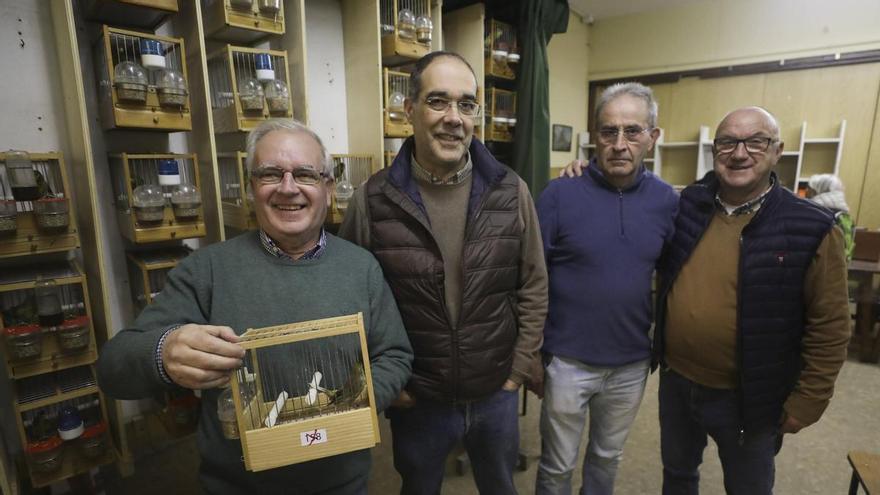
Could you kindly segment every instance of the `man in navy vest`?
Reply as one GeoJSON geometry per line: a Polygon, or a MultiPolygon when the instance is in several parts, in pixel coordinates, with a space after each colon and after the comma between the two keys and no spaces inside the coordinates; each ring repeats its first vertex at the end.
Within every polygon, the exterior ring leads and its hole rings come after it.
{"type": "Polygon", "coordinates": [[[654,351],[661,367],[659,400],[664,494],[698,494],[700,465],[708,434],[717,443],[727,494],[772,494],[775,470],[774,457],[781,446],[782,434],[795,433],[818,420],[829,403],[836,377],[845,357],[849,328],[843,236],[829,211],[798,197],[782,187],[771,169],[782,156],[783,147],[776,118],[763,108],[747,107],[730,112],[718,126],[713,146],[714,170],[682,192],[674,237],[661,264],[654,351]]]}

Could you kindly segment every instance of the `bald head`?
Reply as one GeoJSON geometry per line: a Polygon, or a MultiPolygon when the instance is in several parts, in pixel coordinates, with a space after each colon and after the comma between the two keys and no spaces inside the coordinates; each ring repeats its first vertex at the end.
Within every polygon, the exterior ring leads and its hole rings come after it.
{"type": "Polygon", "coordinates": [[[765,109],[755,106],[749,106],[732,111],[723,118],[717,129],[713,148],[714,156],[714,170],[719,182],[719,192],[722,199],[731,205],[743,204],[759,196],[770,186],[771,171],[783,154],[784,144],[779,138],[779,126],[775,117],[765,109]]]}
{"type": "Polygon", "coordinates": [[[749,106],[737,109],[730,112],[722,119],[716,131],[716,135],[727,125],[739,122],[744,119],[753,121],[760,120],[763,124],[764,129],[768,132],[768,136],[779,140],[779,127],[777,119],[770,112],[763,108],[758,106],[749,106]]]}

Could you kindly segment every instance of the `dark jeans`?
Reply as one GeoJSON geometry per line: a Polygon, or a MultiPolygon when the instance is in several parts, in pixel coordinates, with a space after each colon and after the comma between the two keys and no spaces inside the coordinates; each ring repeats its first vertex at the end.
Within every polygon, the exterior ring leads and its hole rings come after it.
{"type": "Polygon", "coordinates": [[[687,495],[699,493],[699,469],[708,434],[716,442],[723,470],[726,494],[770,495],[773,489],[775,473],[774,457],[780,445],[777,440],[781,439],[777,424],[770,424],[763,428],[751,429],[741,436],[737,399],[735,391],[708,388],[693,382],[671,370],[663,370],[660,374],[659,409],[661,432],[661,450],[663,465],[663,495],[687,495]]]}
{"type": "Polygon", "coordinates": [[[387,413],[392,429],[394,464],[403,481],[401,493],[405,495],[439,495],[444,473],[446,458],[458,441],[463,441],[469,457],[477,487],[481,494],[504,495],[517,493],[512,480],[517,459],[519,440],[517,408],[518,404],[518,393],[500,390],[486,399],[457,405],[418,401],[413,408],[390,408],[387,413]]]}

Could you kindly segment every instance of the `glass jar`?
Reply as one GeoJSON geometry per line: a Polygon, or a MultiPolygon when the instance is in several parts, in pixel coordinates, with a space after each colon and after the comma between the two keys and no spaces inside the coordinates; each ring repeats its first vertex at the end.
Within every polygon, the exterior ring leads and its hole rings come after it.
{"type": "Polygon", "coordinates": [[[0,236],[11,235],[17,231],[17,208],[16,201],[12,200],[0,200],[0,236]]]}
{"type": "Polygon", "coordinates": [[[188,184],[182,184],[174,189],[171,196],[171,202],[176,220],[189,221],[197,220],[201,212],[201,199],[199,191],[194,185],[188,184]]]}
{"type": "Polygon", "coordinates": [[[42,333],[40,325],[36,324],[26,324],[6,327],[4,331],[7,349],[11,359],[16,360],[24,360],[39,357],[42,351],[42,333]]]}
{"type": "Polygon", "coordinates": [[[257,53],[254,57],[256,77],[258,81],[266,83],[275,79],[275,74],[273,61],[271,55],[267,53],[257,53]]]}
{"type": "Polygon", "coordinates": [[[77,352],[87,348],[90,340],[90,321],[88,317],[84,315],[64,320],[56,330],[56,335],[59,347],[62,352],[77,352]]]}
{"type": "Polygon", "coordinates": [[[44,474],[56,472],[61,466],[62,462],[62,440],[57,435],[49,439],[42,441],[27,443],[26,452],[32,468],[34,472],[44,474]]]}
{"type": "Polygon", "coordinates": [[[354,193],[354,188],[349,179],[349,171],[348,164],[344,161],[342,161],[343,170],[341,179],[337,182],[335,187],[337,208],[340,211],[346,211],[348,204],[354,193]]]}
{"type": "Polygon", "coordinates": [[[53,327],[63,323],[63,317],[61,295],[60,289],[53,279],[44,279],[38,276],[34,286],[36,297],[37,311],[39,322],[42,327],[53,327]]]}
{"type": "Polygon", "coordinates": [[[281,6],[281,0],[258,0],[258,7],[261,13],[274,15],[280,12],[281,6]]]}
{"type": "Polygon", "coordinates": [[[25,151],[9,150],[6,154],[5,161],[7,174],[15,201],[32,201],[37,199],[41,196],[37,182],[35,171],[28,153],[25,151]]]}
{"type": "Polygon", "coordinates": [[[238,427],[231,385],[222,390],[217,399],[217,415],[220,422],[221,428],[223,435],[226,439],[233,440],[239,439],[240,435],[238,427]]]}
{"type": "Polygon", "coordinates": [[[416,39],[419,43],[428,44],[432,43],[433,22],[429,17],[421,15],[417,18],[415,23],[416,35],[416,39]]]}
{"type": "Polygon", "coordinates": [[[416,18],[411,10],[405,8],[398,11],[397,33],[400,38],[411,41],[415,39],[415,31],[416,27],[415,24],[416,18]]]}
{"type": "Polygon", "coordinates": [[[79,441],[79,446],[81,454],[84,458],[91,459],[97,459],[104,455],[107,449],[107,439],[106,441],[107,425],[103,422],[99,423],[84,429],[79,441]]]}
{"type": "Polygon", "coordinates": [[[160,186],[149,184],[139,186],[133,191],[132,204],[136,220],[138,224],[154,225],[163,221],[164,217],[165,200],[163,192],[160,186]]]}
{"type": "Polygon", "coordinates": [[[144,104],[146,101],[148,81],[145,69],[134,62],[128,61],[123,61],[116,65],[114,69],[114,86],[116,90],[117,101],[139,103],[144,104]]]}
{"type": "Polygon", "coordinates": [[[240,81],[238,87],[240,104],[243,112],[256,111],[262,111],[263,107],[264,93],[261,84],[256,79],[248,78],[240,81]]]}
{"type": "Polygon", "coordinates": [[[42,230],[48,233],[61,233],[67,231],[70,223],[69,202],[68,198],[41,198],[34,202],[34,211],[36,218],[37,226],[42,230]]]}
{"type": "Polygon", "coordinates": [[[61,439],[67,441],[74,440],[80,437],[84,431],[84,425],[77,408],[72,406],[66,406],[59,411],[58,426],[58,433],[61,439]]]}
{"type": "Polygon", "coordinates": [[[174,107],[178,108],[185,107],[188,93],[186,81],[181,72],[171,69],[161,70],[157,84],[157,94],[160,105],[164,107],[174,107]]]}
{"type": "Polygon", "coordinates": [[[405,97],[400,91],[394,91],[389,95],[388,110],[388,114],[389,120],[399,123],[406,122],[406,116],[404,103],[405,101],[405,97]]]}
{"type": "Polygon", "coordinates": [[[290,104],[290,97],[288,87],[282,80],[274,79],[266,85],[265,91],[265,95],[270,113],[280,113],[285,114],[288,112],[290,104]]]}
{"type": "Polygon", "coordinates": [[[151,69],[164,69],[166,66],[166,62],[162,43],[158,40],[145,38],[141,38],[139,42],[141,63],[143,67],[151,69]]]}

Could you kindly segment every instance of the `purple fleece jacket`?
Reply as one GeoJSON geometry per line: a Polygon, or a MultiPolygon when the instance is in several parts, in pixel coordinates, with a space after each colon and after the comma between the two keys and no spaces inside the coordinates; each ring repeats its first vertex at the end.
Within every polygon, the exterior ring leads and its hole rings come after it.
{"type": "Polygon", "coordinates": [[[537,207],[549,277],[549,311],[545,326],[543,352],[574,359],[593,366],[615,367],[650,358],[649,334],[652,320],[651,284],[653,272],[666,240],[670,240],[674,230],[673,220],[677,211],[678,195],[670,186],[643,167],[632,185],[620,191],[607,182],[593,159],[581,177],[552,180],[540,197],[537,207]]]}

